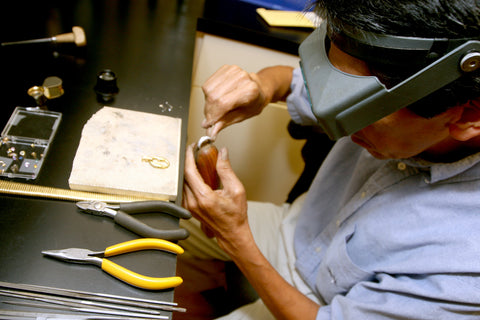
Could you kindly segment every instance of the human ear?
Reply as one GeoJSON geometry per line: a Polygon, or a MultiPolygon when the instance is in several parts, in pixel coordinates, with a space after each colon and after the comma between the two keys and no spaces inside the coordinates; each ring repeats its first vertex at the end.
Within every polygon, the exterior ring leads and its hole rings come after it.
{"type": "Polygon", "coordinates": [[[476,137],[480,136],[480,98],[476,98],[478,99],[468,101],[468,102],[458,107],[464,108],[459,120],[451,123],[449,127],[450,136],[456,140],[461,141],[466,141],[476,137]]]}

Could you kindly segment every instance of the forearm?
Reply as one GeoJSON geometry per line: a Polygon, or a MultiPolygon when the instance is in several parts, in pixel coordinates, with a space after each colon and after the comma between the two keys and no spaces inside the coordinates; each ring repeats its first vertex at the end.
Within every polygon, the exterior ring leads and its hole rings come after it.
{"type": "Polygon", "coordinates": [[[289,66],[273,66],[275,67],[270,67],[260,70],[257,74],[263,86],[264,91],[270,102],[284,101],[288,95],[290,91],[290,84],[292,80],[292,75],[294,68],[289,66]]]}
{"type": "Polygon", "coordinates": [[[244,232],[243,239],[227,243],[224,248],[255,289],[265,304],[277,319],[315,319],[319,305],[308,298],[282,278],[281,276],[266,259],[255,244],[250,232],[246,236],[244,232]]]}

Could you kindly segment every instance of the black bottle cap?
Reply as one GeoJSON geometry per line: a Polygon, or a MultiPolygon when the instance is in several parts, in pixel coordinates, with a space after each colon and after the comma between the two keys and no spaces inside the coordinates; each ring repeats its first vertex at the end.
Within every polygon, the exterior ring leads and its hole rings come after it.
{"type": "Polygon", "coordinates": [[[117,78],[115,74],[112,70],[108,69],[104,69],[97,74],[97,82],[94,88],[97,95],[97,100],[100,102],[109,102],[113,100],[115,94],[119,93],[119,89],[117,86],[117,78]]]}

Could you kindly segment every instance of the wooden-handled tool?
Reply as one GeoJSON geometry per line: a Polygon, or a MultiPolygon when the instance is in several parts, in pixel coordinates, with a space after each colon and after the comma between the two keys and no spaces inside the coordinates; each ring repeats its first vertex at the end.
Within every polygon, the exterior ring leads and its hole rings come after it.
{"type": "Polygon", "coordinates": [[[204,136],[199,139],[195,152],[195,158],[198,169],[200,173],[206,184],[208,184],[213,190],[220,189],[220,180],[217,173],[216,168],[216,164],[218,156],[218,150],[213,143],[213,139],[207,136],[204,136]]]}
{"type": "Polygon", "coordinates": [[[43,43],[74,43],[76,46],[81,47],[86,45],[86,38],[85,33],[82,27],[74,26],[71,33],[67,33],[61,34],[48,38],[37,39],[8,42],[1,43],[1,46],[7,46],[28,44],[43,43]]]}

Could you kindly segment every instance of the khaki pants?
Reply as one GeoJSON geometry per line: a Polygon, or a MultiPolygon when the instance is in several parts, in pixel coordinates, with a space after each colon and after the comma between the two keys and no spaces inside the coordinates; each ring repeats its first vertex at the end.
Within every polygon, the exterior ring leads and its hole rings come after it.
{"type": "MultiPolygon", "coordinates": [[[[295,258],[293,240],[296,222],[305,197],[303,194],[292,205],[286,204],[279,206],[268,203],[254,202],[248,202],[248,219],[255,240],[262,253],[283,278],[311,299],[318,303],[318,299],[313,294],[311,290],[300,277],[295,268],[295,258]]],[[[219,259],[225,261],[231,260],[227,254],[220,249],[215,240],[206,237],[200,227],[200,223],[194,219],[181,220],[181,226],[190,232],[190,237],[178,243],[185,249],[185,254],[190,254],[197,258],[204,259],[219,259]]],[[[221,318],[222,320],[275,319],[260,299],[252,303],[242,307],[221,318]]]]}

